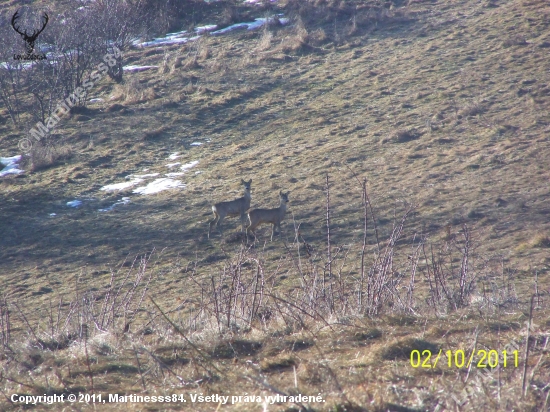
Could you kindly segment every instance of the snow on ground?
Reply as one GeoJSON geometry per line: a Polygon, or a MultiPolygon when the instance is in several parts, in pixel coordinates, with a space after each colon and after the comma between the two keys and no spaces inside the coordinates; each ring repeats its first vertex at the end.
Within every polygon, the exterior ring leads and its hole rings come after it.
{"type": "Polygon", "coordinates": [[[193,142],[189,145],[194,146],[199,146],[203,144],[202,142],[193,142]]]}
{"type": "Polygon", "coordinates": [[[197,27],[194,29],[196,33],[200,34],[211,31],[215,30],[217,27],[217,25],[204,25],[206,26],[201,26],[197,27]]]}
{"type": "MultiPolygon", "coordinates": [[[[257,29],[261,27],[267,23],[269,24],[275,22],[275,18],[256,18],[254,22],[250,22],[238,23],[227,27],[223,29],[211,32],[212,35],[217,35],[224,34],[231,31],[244,28],[248,30],[253,30],[257,29]]],[[[278,20],[280,24],[284,25],[288,24],[289,20],[288,18],[284,18],[280,17],[278,20]]]]}
{"type": "Polygon", "coordinates": [[[192,168],[198,164],[200,162],[198,161],[194,161],[187,163],[181,166],[180,169],[180,170],[185,171],[192,168]]]}
{"type": "Polygon", "coordinates": [[[73,200],[66,203],[67,206],[70,207],[76,208],[82,205],[82,201],[78,200],[73,200]]]}
{"type": "Polygon", "coordinates": [[[0,171],[0,177],[6,176],[10,174],[19,174],[24,173],[24,170],[20,169],[18,164],[21,159],[21,154],[16,156],[10,157],[3,158],[5,157],[0,157],[0,165],[6,166],[0,171]]]}
{"type": "Polygon", "coordinates": [[[102,98],[93,98],[88,101],[91,103],[102,102],[105,100],[102,98]]]}
{"type": "MultiPolygon", "coordinates": [[[[159,173],[149,173],[151,174],[137,175],[130,175],[126,177],[129,178],[133,177],[139,179],[141,179],[151,177],[155,177],[159,175],[159,173]]],[[[149,169],[145,170],[143,171],[149,171],[147,170],[149,169]]]]}
{"type": "Polygon", "coordinates": [[[125,71],[136,72],[141,71],[158,68],[160,66],[154,66],[156,65],[151,66],[147,66],[131,65],[126,65],[128,66],[124,66],[123,69],[125,71]]]}
{"type": "Polygon", "coordinates": [[[102,191],[114,191],[123,190],[131,187],[144,181],[142,180],[144,179],[137,178],[130,181],[107,185],[99,189],[102,191]]]}
{"type": "MultiPolygon", "coordinates": [[[[239,23],[232,25],[220,30],[216,30],[217,25],[206,25],[194,28],[194,34],[199,34],[190,38],[191,34],[184,30],[179,32],[171,33],[167,33],[164,37],[156,38],[152,40],[143,42],[138,39],[133,41],[134,46],[139,47],[149,47],[185,43],[199,39],[201,34],[209,32],[213,35],[220,35],[235,30],[240,29],[255,30],[267,24],[271,24],[276,22],[276,18],[273,17],[269,18],[256,18],[254,22],[249,22],[239,23]]],[[[279,23],[285,25],[289,23],[289,19],[282,17],[283,15],[279,14],[277,18],[279,23]]],[[[260,0],[245,0],[244,3],[255,4],[260,4],[260,0]]],[[[278,0],[270,0],[272,3],[278,0]]]]}
{"type": "Polygon", "coordinates": [[[168,159],[171,160],[175,160],[180,157],[182,156],[178,153],[180,152],[176,152],[174,153],[170,155],[169,155],[168,159]]]}
{"type": "Polygon", "coordinates": [[[109,207],[104,209],[98,209],[99,212],[107,212],[112,210],[118,205],[124,205],[129,203],[130,202],[130,198],[128,197],[122,197],[122,199],[118,201],[109,207]]]}
{"type": "Polygon", "coordinates": [[[177,163],[172,163],[166,164],[166,167],[171,168],[181,164],[180,162],[175,162],[177,163]]]}
{"type": "Polygon", "coordinates": [[[169,189],[176,188],[182,188],[186,186],[182,182],[178,180],[174,180],[170,178],[159,178],[145,186],[139,187],[133,190],[133,193],[140,194],[144,195],[153,194],[169,189]]]}

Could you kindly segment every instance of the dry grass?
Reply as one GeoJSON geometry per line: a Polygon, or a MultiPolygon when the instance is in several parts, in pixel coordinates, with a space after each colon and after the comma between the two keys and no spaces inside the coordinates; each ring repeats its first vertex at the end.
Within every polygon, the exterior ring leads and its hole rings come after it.
{"type": "MultiPolygon", "coordinates": [[[[24,163],[25,167],[29,169],[32,172],[36,172],[59,165],[60,162],[68,160],[73,154],[73,149],[68,144],[50,143],[44,144],[35,144],[27,156],[29,156],[24,163]]],[[[55,137],[51,138],[55,140],[55,137]]]]}

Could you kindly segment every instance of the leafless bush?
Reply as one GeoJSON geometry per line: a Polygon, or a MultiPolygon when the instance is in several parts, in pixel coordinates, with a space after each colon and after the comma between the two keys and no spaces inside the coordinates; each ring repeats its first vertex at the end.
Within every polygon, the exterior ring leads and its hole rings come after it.
{"type": "Polygon", "coordinates": [[[462,240],[460,241],[454,238],[444,244],[442,248],[436,251],[431,247],[428,253],[423,246],[423,254],[425,261],[425,275],[430,288],[430,295],[428,299],[428,304],[438,310],[445,302],[448,309],[455,310],[469,305],[473,294],[476,289],[478,276],[487,267],[487,261],[480,260],[478,265],[475,245],[469,228],[464,223],[462,233],[462,240]]]}
{"type": "Polygon", "coordinates": [[[10,312],[9,307],[15,308],[19,318],[27,327],[30,339],[24,346],[46,349],[53,351],[68,348],[74,341],[87,340],[100,333],[119,334],[127,331],[138,313],[143,310],[145,298],[152,275],[146,271],[150,256],[146,256],[133,262],[126,272],[122,274],[122,269],[116,272],[112,272],[109,285],[102,291],[95,291],[87,288],[81,289],[84,279],[76,278],[75,294],[70,301],[65,301],[62,297],[56,305],[51,300],[49,309],[38,325],[33,327],[28,320],[22,308],[15,303],[8,302],[4,300],[0,306],[0,326],[3,332],[9,333],[1,335],[5,339],[9,339],[10,312]]]}

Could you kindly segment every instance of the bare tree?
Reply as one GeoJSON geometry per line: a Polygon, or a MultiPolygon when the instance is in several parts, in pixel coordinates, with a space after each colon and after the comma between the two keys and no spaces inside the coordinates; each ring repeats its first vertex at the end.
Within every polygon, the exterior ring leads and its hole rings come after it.
{"type": "Polygon", "coordinates": [[[128,49],[134,39],[143,35],[147,32],[151,21],[149,16],[145,12],[145,3],[141,0],[98,0],[90,4],[89,9],[90,16],[92,17],[88,24],[92,26],[91,29],[98,40],[102,43],[102,47],[106,52],[114,55],[113,51],[113,47],[118,48],[122,53],[116,59],[116,63],[113,67],[109,67],[108,75],[119,84],[123,79],[123,52],[128,49]]]}

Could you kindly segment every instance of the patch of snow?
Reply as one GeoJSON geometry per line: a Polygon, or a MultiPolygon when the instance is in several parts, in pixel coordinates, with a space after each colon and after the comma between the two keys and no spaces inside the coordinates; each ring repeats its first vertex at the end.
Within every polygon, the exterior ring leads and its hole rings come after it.
{"type": "Polygon", "coordinates": [[[27,69],[32,68],[35,64],[35,62],[31,61],[27,62],[20,62],[14,63],[4,62],[0,62],[0,66],[7,70],[13,69],[17,69],[18,65],[20,65],[22,69],[27,69]]]}
{"type": "Polygon", "coordinates": [[[127,65],[129,66],[124,66],[123,69],[125,71],[129,71],[134,72],[141,71],[158,68],[160,66],[145,66],[131,65],[127,65]]]}
{"type": "MultiPolygon", "coordinates": [[[[210,34],[217,35],[224,34],[231,31],[245,28],[248,30],[254,30],[259,28],[266,24],[274,23],[276,18],[256,18],[254,22],[239,23],[232,25],[220,30],[214,31],[210,34]]],[[[288,18],[278,18],[279,23],[283,25],[288,24],[289,20],[288,18]]]]}
{"type": "Polygon", "coordinates": [[[88,101],[91,103],[102,102],[105,100],[102,98],[93,98],[88,101]]]}
{"type": "Polygon", "coordinates": [[[126,177],[129,178],[133,177],[139,179],[141,179],[151,177],[155,177],[159,175],[159,173],[149,173],[151,174],[137,175],[130,175],[126,177]]]}
{"type": "Polygon", "coordinates": [[[82,201],[78,200],[74,200],[66,203],[67,206],[70,207],[76,208],[82,205],[82,201]]]}
{"type": "Polygon", "coordinates": [[[189,145],[194,146],[199,146],[203,144],[202,142],[193,142],[189,145]]]}
{"type": "Polygon", "coordinates": [[[173,172],[165,174],[165,176],[170,177],[177,177],[185,174],[185,172],[173,172]]]}
{"type": "Polygon", "coordinates": [[[217,27],[217,25],[206,25],[204,26],[200,26],[195,28],[194,30],[199,34],[206,32],[215,30],[217,27]]]}
{"type": "Polygon", "coordinates": [[[185,171],[192,168],[198,164],[200,162],[198,161],[193,161],[189,163],[187,163],[185,164],[180,167],[180,170],[185,171]]]}
{"type": "Polygon", "coordinates": [[[174,188],[182,188],[186,186],[180,182],[182,181],[166,178],[161,178],[155,180],[147,185],[134,189],[133,193],[145,195],[150,194],[154,194],[166,190],[174,188]]]}
{"type": "Polygon", "coordinates": [[[166,164],[166,167],[171,168],[181,164],[180,162],[175,162],[177,163],[172,163],[166,164]]]}
{"type": "Polygon", "coordinates": [[[129,203],[130,202],[130,198],[128,197],[123,197],[122,199],[114,203],[114,204],[107,208],[103,209],[98,209],[99,212],[107,212],[112,210],[116,207],[115,206],[123,204],[124,205],[129,203]]]}
{"type": "Polygon", "coordinates": [[[182,37],[188,33],[186,30],[183,30],[183,31],[171,33],[167,33],[165,36],[165,38],[178,38],[182,37]]]}
{"type": "Polygon", "coordinates": [[[179,33],[167,34],[167,36],[162,38],[156,38],[150,41],[142,42],[135,43],[135,46],[140,47],[147,47],[164,45],[168,45],[184,43],[191,41],[197,40],[200,36],[188,37],[180,37],[184,32],[179,33]]]}
{"type": "Polygon", "coordinates": [[[10,174],[19,174],[24,173],[24,170],[20,169],[18,163],[21,159],[21,154],[16,156],[10,157],[3,158],[5,157],[0,157],[0,165],[6,166],[0,171],[0,178],[10,174]]]}
{"type": "Polygon", "coordinates": [[[181,156],[179,153],[180,152],[176,152],[174,153],[170,155],[169,155],[168,159],[171,160],[175,160],[181,156]]]}
{"type": "Polygon", "coordinates": [[[195,174],[199,174],[203,172],[201,171],[195,171],[195,174]]]}
{"type": "Polygon", "coordinates": [[[49,216],[51,217],[55,217],[56,215],[56,213],[50,213],[49,216]]]}
{"type": "Polygon", "coordinates": [[[99,189],[102,191],[112,191],[123,190],[131,187],[143,181],[143,179],[137,178],[136,178],[128,182],[125,182],[107,185],[99,189]]]}

